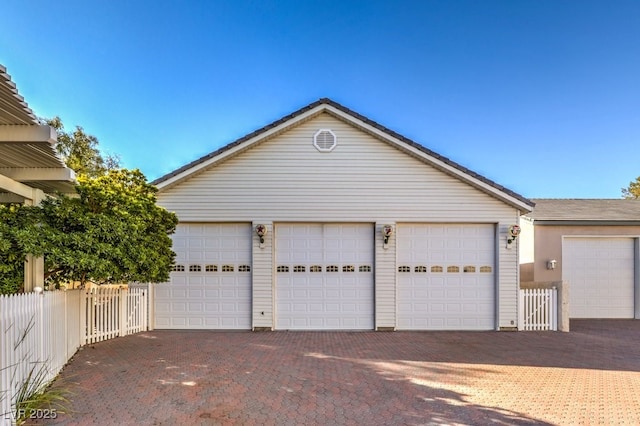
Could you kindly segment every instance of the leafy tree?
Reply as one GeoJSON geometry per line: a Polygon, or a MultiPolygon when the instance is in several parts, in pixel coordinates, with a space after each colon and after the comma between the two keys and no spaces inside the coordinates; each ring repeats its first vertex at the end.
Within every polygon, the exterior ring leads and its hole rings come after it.
{"type": "Polygon", "coordinates": [[[24,281],[24,263],[26,259],[25,242],[35,231],[32,225],[38,222],[38,211],[32,208],[25,208],[19,205],[0,205],[0,294],[11,294],[21,291],[24,281]]]}
{"type": "Polygon", "coordinates": [[[4,207],[0,212],[3,216],[0,231],[6,238],[0,246],[0,257],[8,260],[5,270],[0,270],[3,276],[14,276],[14,285],[4,285],[1,292],[15,292],[17,283],[16,270],[8,265],[20,265],[28,254],[45,257],[45,282],[52,286],[73,281],[92,282],[100,284],[139,281],[162,282],[168,280],[170,269],[175,257],[169,235],[174,232],[177,222],[176,215],[156,205],[156,188],[148,183],[140,170],[110,170],[96,179],[81,175],[78,179],[77,191],[79,196],[75,198],[63,196],[45,199],[40,206],[18,206],[4,207]]]}
{"type": "Polygon", "coordinates": [[[138,170],[119,169],[118,156],[105,156],[100,152],[98,138],[88,134],[79,126],[72,132],[66,132],[60,117],[47,120],[41,120],[56,129],[58,133],[57,152],[77,174],[76,197],[59,196],[45,199],[39,206],[11,205],[0,205],[0,294],[8,294],[20,291],[24,281],[24,263],[28,255],[43,256],[45,263],[45,283],[53,286],[72,281],[103,283],[117,283],[133,281],[145,281],[158,282],[167,281],[175,255],[171,249],[170,234],[174,232],[177,221],[176,215],[156,205],[156,188],[147,183],[145,176],[138,170]]]}
{"type": "Polygon", "coordinates": [[[83,128],[79,126],[72,132],[67,132],[60,118],[56,116],[55,118],[42,120],[47,124],[55,128],[58,134],[56,149],[58,153],[65,162],[67,166],[75,171],[79,175],[84,175],[92,177],[97,177],[103,175],[109,170],[118,168],[120,162],[118,157],[110,155],[103,156],[98,147],[99,143],[98,139],[94,136],[85,133],[83,128]]]}
{"type": "Polygon", "coordinates": [[[634,181],[630,182],[628,187],[626,188],[622,188],[622,194],[624,198],[629,199],[639,199],[640,197],[640,177],[639,177],[634,181]]]}

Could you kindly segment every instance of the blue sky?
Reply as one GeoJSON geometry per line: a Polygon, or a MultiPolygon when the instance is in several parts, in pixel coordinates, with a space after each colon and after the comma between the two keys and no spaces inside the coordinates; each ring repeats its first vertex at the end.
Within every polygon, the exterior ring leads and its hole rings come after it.
{"type": "Polygon", "coordinates": [[[328,97],[527,197],[620,198],[620,189],[640,175],[640,1],[542,1],[374,1],[345,0],[337,1],[167,1],[161,0],[67,1],[5,0],[0,8],[0,60],[36,114],[43,117],[61,116],[68,130],[79,124],[99,139],[103,151],[120,155],[124,167],[140,169],[152,180],[322,97],[328,97]]]}

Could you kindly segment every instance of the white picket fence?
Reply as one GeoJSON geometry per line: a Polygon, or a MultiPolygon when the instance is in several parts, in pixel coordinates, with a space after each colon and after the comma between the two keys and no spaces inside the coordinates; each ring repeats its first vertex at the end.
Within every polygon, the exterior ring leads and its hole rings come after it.
{"type": "Polygon", "coordinates": [[[558,302],[557,295],[557,290],[555,287],[550,289],[520,289],[519,298],[519,322],[518,329],[526,331],[540,331],[544,330],[557,331],[558,312],[557,307],[558,302]]]}
{"type": "Polygon", "coordinates": [[[116,337],[128,335],[147,330],[148,323],[147,310],[147,290],[143,288],[131,288],[127,291],[117,288],[93,288],[85,293],[83,311],[85,315],[81,319],[86,330],[84,343],[93,343],[98,342],[116,337]]]}
{"type": "Polygon", "coordinates": [[[15,405],[15,396],[23,384],[27,383],[30,375],[39,374],[46,383],[53,380],[63,367],[82,345],[145,331],[148,323],[147,312],[147,289],[94,288],[89,290],[57,291],[0,296],[0,425],[12,424],[15,405]]]}

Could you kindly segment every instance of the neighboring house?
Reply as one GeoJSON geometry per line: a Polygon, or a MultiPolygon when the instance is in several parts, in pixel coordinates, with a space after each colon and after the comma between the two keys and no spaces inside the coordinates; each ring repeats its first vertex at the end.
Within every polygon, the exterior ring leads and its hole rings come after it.
{"type": "Polygon", "coordinates": [[[619,199],[534,199],[535,209],[522,220],[523,230],[521,237],[521,282],[550,282],[565,281],[569,295],[569,317],[574,318],[640,318],[640,201],[619,199]],[[531,228],[533,238],[527,238],[524,232],[531,228]]]}
{"type": "Polygon", "coordinates": [[[159,189],[157,203],[178,214],[180,222],[173,238],[177,259],[170,283],[155,285],[155,328],[163,329],[438,330],[487,330],[514,329],[517,325],[519,271],[517,241],[507,245],[508,229],[533,208],[533,202],[328,99],[322,99],[154,181],[159,189]]]}
{"type": "MultiPolygon", "coordinates": [[[[47,194],[58,193],[74,193],[74,172],[65,166],[63,162],[56,154],[54,145],[57,137],[55,130],[50,126],[40,124],[27,104],[19,94],[4,66],[0,65],[0,203],[23,203],[36,206],[47,194]]],[[[25,268],[25,290],[29,290],[36,286],[42,286],[44,281],[42,259],[31,259],[25,268]]]]}

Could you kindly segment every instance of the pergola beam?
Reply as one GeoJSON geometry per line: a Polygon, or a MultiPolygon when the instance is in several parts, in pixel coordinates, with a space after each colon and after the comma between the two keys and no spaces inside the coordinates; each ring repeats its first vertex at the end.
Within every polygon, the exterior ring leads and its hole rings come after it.
{"type": "Polygon", "coordinates": [[[31,187],[10,178],[1,174],[0,175],[0,190],[15,194],[20,196],[27,200],[34,201],[34,193],[37,189],[31,187]]]}
{"type": "Polygon", "coordinates": [[[18,195],[11,193],[1,192],[0,195],[0,204],[17,203],[24,203],[25,199],[22,197],[18,195]]]}
{"type": "Polygon", "coordinates": [[[0,168],[0,175],[3,175],[18,182],[52,181],[73,182],[75,179],[75,174],[72,169],[59,167],[57,168],[0,168]]]}
{"type": "Polygon", "coordinates": [[[0,128],[0,142],[5,143],[25,143],[46,142],[53,145],[57,140],[57,134],[54,128],[48,125],[31,125],[27,126],[23,125],[2,125],[0,128]]]}

